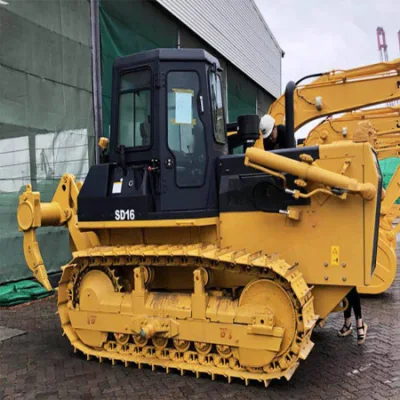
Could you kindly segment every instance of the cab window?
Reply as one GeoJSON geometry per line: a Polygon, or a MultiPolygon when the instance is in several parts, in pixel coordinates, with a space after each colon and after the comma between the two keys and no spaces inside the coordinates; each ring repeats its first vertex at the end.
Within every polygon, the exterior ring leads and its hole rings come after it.
{"type": "Polygon", "coordinates": [[[226,143],[225,123],[224,116],[224,112],[222,96],[222,89],[220,76],[216,72],[211,71],[209,75],[211,100],[212,112],[213,125],[214,131],[214,136],[217,143],[224,144],[226,143]]]}
{"type": "Polygon", "coordinates": [[[147,147],[151,145],[151,71],[148,69],[131,72],[123,75],[120,81],[119,106],[119,112],[118,139],[119,145],[123,145],[129,148],[147,147]]]}
{"type": "Polygon", "coordinates": [[[194,71],[173,71],[168,73],[167,77],[168,103],[167,123],[168,129],[168,146],[175,158],[175,164],[176,182],[178,186],[185,187],[194,187],[203,185],[205,178],[206,166],[207,164],[205,134],[203,124],[199,117],[198,103],[200,100],[200,82],[198,74],[194,71]]]}

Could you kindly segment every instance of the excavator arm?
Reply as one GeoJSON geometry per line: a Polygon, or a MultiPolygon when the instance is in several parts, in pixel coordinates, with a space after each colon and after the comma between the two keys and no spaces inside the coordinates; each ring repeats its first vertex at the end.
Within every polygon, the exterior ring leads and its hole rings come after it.
{"type": "Polygon", "coordinates": [[[303,143],[304,146],[310,146],[324,144],[328,144],[340,140],[352,140],[353,134],[357,128],[359,123],[368,120],[371,124],[376,132],[376,137],[382,144],[386,143],[389,138],[398,142],[400,138],[400,106],[394,107],[384,107],[379,109],[351,111],[337,118],[328,117],[313,129],[309,133],[303,143]]]}
{"type": "MultiPolygon", "coordinates": [[[[380,160],[392,157],[399,157],[400,155],[400,146],[398,145],[394,146],[392,146],[380,148],[376,148],[375,150],[377,155],[380,160]]],[[[400,136],[399,139],[400,141],[400,136]]]]}
{"type": "MultiPolygon", "coordinates": [[[[303,85],[296,84],[293,92],[294,114],[294,131],[313,120],[325,116],[362,108],[366,106],[389,102],[400,98],[400,58],[389,62],[385,62],[342,71],[334,71],[323,74],[311,83],[303,85]]],[[[281,96],[270,106],[269,113],[274,118],[277,125],[285,123],[285,96],[281,96]]]]}

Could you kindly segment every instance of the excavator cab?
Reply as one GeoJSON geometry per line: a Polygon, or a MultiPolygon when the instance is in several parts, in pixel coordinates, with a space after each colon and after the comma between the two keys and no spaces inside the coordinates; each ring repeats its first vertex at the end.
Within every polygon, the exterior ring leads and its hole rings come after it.
{"type": "Polygon", "coordinates": [[[112,106],[108,162],[92,167],[78,198],[79,221],[188,218],[209,217],[218,215],[215,161],[219,156],[227,153],[224,108],[221,81],[221,69],[218,60],[201,49],[158,49],[117,59],[113,68],[112,106]]]}

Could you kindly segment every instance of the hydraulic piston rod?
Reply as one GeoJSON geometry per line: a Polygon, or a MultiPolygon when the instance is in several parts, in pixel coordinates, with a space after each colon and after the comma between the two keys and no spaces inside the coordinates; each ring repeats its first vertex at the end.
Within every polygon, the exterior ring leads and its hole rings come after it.
{"type": "Polygon", "coordinates": [[[355,193],[359,193],[365,200],[372,200],[376,194],[376,189],[374,185],[370,183],[361,183],[356,180],[334,172],[326,170],[320,167],[303,162],[296,161],[283,156],[278,155],[271,152],[267,152],[253,147],[246,150],[245,165],[254,164],[260,165],[278,171],[284,172],[308,180],[332,187],[339,188],[355,193]]]}

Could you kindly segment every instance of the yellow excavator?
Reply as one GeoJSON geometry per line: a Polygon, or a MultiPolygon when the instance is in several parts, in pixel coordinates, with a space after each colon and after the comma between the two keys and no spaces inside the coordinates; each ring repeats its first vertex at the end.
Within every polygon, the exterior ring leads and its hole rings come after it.
{"type": "Polygon", "coordinates": [[[367,110],[360,110],[348,112],[338,118],[329,117],[324,120],[309,132],[302,145],[307,146],[326,144],[341,140],[352,140],[354,133],[359,126],[360,122],[366,121],[370,122],[375,134],[374,147],[379,159],[396,156],[398,156],[400,151],[400,106],[385,107],[367,110]]]}
{"type": "MultiPolygon", "coordinates": [[[[341,312],[346,305],[345,296],[354,286],[370,286],[377,262],[382,181],[376,155],[366,136],[358,141],[300,148],[288,148],[267,152],[254,146],[259,137],[259,119],[256,114],[238,117],[237,132],[245,147],[245,154],[228,154],[220,66],[217,59],[201,49],[158,49],[117,59],[113,67],[112,108],[110,138],[99,141],[104,151],[102,162],[91,167],[83,185],[68,173],[62,177],[51,202],[41,202],[40,193],[32,191],[29,184],[19,200],[17,220],[24,237],[24,252],[27,263],[34,275],[47,289],[51,288],[36,238],[36,230],[42,226],[63,226],[69,229],[72,259],[63,267],[58,289],[58,311],[62,329],[74,349],[93,359],[149,366],[153,369],[176,370],[214,377],[264,382],[265,386],[273,379],[290,379],[302,360],[306,359],[313,347],[311,335],[316,324],[333,312],[341,312]]],[[[286,102],[286,130],[293,133],[297,111],[286,102]]]]}
{"type": "MultiPolygon", "coordinates": [[[[364,66],[348,70],[336,70],[325,73],[309,75],[295,83],[291,82],[287,85],[285,93],[272,104],[268,112],[275,120],[275,124],[293,125],[295,132],[307,123],[319,118],[378,104],[386,103],[400,98],[400,58],[393,61],[364,66]],[[286,115],[285,104],[290,101],[289,107],[294,107],[293,122],[290,115],[286,115]],[[303,85],[302,81],[316,77],[312,82],[303,85]]],[[[394,204],[400,193],[400,171],[394,175],[388,188],[389,194],[385,199],[382,207],[377,264],[372,283],[367,287],[361,286],[357,288],[361,293],[372,294],[378,294],[387,290],[395,279],[397,264],[395,251],[397,230],[392,227],[393,217],[399,213],[394,204]]],[[[374,138],[376,133],[368,120],[362,120],[357,124],[351,125],[347,131],[350,140],[357,140],[358,135],[362,138],[367,137],[371,144],[378,146],[374,138]]],[[[316,133],[310,133],[302,147],[333,142],[338,137],[336,133],[321,141],[316,142],[316,133]]],[[[286,142],[288,147],[295,147],[295,142],[293,132],[287,132],[286,142]]],[[[235,125],[227,135],[234,147],[237,143],[235,125]]],[[[255,144],[257,148],[264,149],[261,132],[259,137],[255,144]]],[[[383,147],[382,151],[386,151],[386,154],[393,154],[393,142],[389,153],[388,148],[383,147]]],[[[397,119],[392,116],[391,127],[386,126],[389,130],[393,128],[393,123],[397,124],[397,119]]],[[[392,113],[397,113],[395,108],[392,113]]]]}

